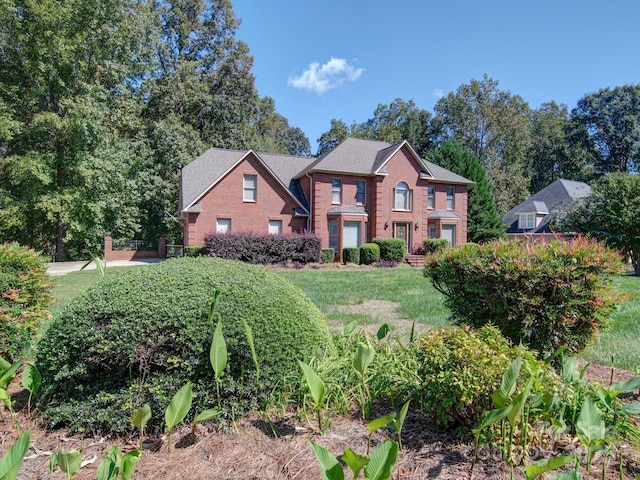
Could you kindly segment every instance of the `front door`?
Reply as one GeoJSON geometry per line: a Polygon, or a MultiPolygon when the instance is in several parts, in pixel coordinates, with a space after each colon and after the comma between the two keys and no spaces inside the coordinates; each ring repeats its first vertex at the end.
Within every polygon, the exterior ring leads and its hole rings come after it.
{"type": "Polygon", "coordinates": [[[407,252],[410,252],[411,242],[411,223],[394,223],[394,238],[396,238],[404,240],[407,246],[407,252]]]}

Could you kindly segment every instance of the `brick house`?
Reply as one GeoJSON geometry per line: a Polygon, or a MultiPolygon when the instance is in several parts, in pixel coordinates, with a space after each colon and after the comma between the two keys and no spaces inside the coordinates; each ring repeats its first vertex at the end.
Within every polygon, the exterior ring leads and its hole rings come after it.
{"type": "Polygon", "coordinates": [[[343,247],[358,246],[375,238],[400,238],[406,241],[409,252],[414,251],[427,238],[447,238],[453,246],[467,241],[467,189],[473,182],[420,158],[406,140],[394,145],[384,142],[349,138],[332,150],[317,158],[262,153],[212,148],[182,169],[180,192],[180,208],[184,230],[184,245],[204,245],[206,235],[212,232],[236,232],[279,233],[313,232],[321,238],[322,247],[334,247],[339,258],[343,247]]]}

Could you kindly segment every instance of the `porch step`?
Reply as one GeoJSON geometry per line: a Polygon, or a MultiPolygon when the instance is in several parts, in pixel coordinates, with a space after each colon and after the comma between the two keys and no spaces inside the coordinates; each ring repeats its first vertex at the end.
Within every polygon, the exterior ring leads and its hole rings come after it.
{"type": "Polygon", "coordinates": [[[425,263],[425,256],[423,255],[407,254],[405,257],[406,262],[413,267],[417,267],[420,268],[424,267],[425,263]]]}

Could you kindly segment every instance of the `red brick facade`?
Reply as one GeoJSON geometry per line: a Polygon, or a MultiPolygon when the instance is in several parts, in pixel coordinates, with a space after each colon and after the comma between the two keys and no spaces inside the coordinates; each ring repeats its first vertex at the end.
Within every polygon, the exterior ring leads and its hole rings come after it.
{"type": "Polygon", "coordinates": [[[336,167],[309,159],[309,168],[291,178],[291,183],[297,182],[298,191],[294,194],[282,178],[278,179],[263,160],[251,151],[243,157],[183,211],[184,245],[203,245],[206,235],[215,231],[221,221],[234,232],[268,233],[270,221],[281,221],[282,233],[311,232],[319,236],[323,247],[334,247],[339,260],[343,247],[360,245],[376,238],[404,238],[409,252],[417,250],[429,236],[448,238],[457,245],[467,241],[467,189],[470,182],[449,172],[439,178],[428,172],[427,164],[418,158],[412,148],[405,141],[395,150],[390,149],[382,163],[361,174],[336,172],[336,167]],[[256,201],[247,201],[243,197],[245,175],[256,175],[256,201]],[[433,199],[428,198],[430,186],[434,192],[433,199]]]}

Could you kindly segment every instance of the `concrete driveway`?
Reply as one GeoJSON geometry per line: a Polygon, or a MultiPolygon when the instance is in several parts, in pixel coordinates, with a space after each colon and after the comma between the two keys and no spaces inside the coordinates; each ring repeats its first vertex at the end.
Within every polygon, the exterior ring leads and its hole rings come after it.
{"type": "MultiPolygon", "coordinates": [[[[84,265],[87,264],[87,261],[76,261],[72,262],[54,262],[46,264],[47,272],[49,275],[54,276],[66,275],[68,273],[81,270],[84,265]]],[[[145,258],[147,259],[142,259],[126,261],[127,260],[121,261],[119,260],[106,262],[106,268],[120,266],[134,266],[154,264],[164,261],[163,259],[155,258],[145,258]]],[[[85,270],[96,270],[96,265],[92,260],[85,268],[85,270]]]]}

